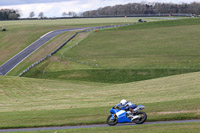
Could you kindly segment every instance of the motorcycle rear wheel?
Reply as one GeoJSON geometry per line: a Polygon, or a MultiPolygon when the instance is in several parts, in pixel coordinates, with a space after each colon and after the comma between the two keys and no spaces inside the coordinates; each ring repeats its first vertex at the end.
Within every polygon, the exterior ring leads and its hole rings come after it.
{"type": "Polygon", "coordinates": [[[115,115],[115,119],[113,120],[111,120],[112,116],[113,115],[109,115],[107,119],[107,124],[110,126],[115,126],[118,122],[118,120],[116,116],[115,115]]]}
{"type": "Polygon", "coordinates": [[[140,115],[142,117],[134,120],[132,121],[137,124],[142,124],[146,121],[147,117],[146,113],[144,112],[139,112],[135,115],[140,115]]]}

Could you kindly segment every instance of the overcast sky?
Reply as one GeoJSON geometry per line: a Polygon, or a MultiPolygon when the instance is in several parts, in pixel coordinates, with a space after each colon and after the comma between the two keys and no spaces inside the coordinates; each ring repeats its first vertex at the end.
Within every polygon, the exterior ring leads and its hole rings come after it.
{"type": "Polygon", "coordinates": [[[48,17],[52,17],[56,16],[57,17],[61,16],[63,12],[73,11],[78,13],[79,12],[96,9],[100,7],[108,6],[112,6],[118,4],[124,4],[138,2],[170,2],[175,3],[173,2],[180,3],[190,3],[196,1],[196,2],[200,2],[200,0],[0,0],[0,9],[11,8],[20,10],[22,14],[22,17],[28,17],[30,12],[33,11],[34,11],[36,15],[40,12],[44,12],[44,15],[48,17]]]}

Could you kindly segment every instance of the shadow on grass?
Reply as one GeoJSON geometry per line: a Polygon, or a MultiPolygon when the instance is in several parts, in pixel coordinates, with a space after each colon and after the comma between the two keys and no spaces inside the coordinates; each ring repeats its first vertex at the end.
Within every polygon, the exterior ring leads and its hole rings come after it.
{"type": "Polygon", "coordinates": [[[84,81],[94,82],[107,83],[117,83],[115,84],[122,83],[126,83],[130,82],[139,81],[163,77],[180,74],[188,73],[192,72],[196,72],[200,70],[200,69],[153,69],[137,69],[139,70],[131,69],[99,69],[79,70],[70,70],[54,72],[48,72],[41,71],[44,69],[33,69],[28,73],[23,76],[28,77],[34,78],[51,79],[67,80],[84,81]]]}

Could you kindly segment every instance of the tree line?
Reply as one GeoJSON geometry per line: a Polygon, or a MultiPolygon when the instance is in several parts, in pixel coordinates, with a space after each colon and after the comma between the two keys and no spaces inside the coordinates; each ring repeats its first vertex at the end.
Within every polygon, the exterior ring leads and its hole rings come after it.
{"type": "Polygon", "coordinates": [[[14,20],[19,19],[20,15],[19,11],[18,10],[8,9],[1,9],[0,12],[0,20],[14,20]]]}
{"type": "MultiPolygon", "coordinates": [[[[35,18],[36,17],[41,19],[45,19],[48,17],[45,17],[43,12],[40,12],[37,17],[37,15],[36,15],[34,11],[31,11],[29,14],[29,18],[35,18]]],[[[64,12],[61,14],[63,18],[64,17],[74,17],[78,16],[78,14],[72,11],[68,11],[70,12],[64,12]]]]}
{"type": "Polygon", "coordinates": [[[100,8],[96,10],[88,11],[82,13],[82,16],[86,17],[93,16],[101,16],[112,15],[119,16],[124,15],[143,14],[173,14],[177,13],[182,14],[200,14],[200,3],[194,2],[189,4],[185,3],[180,4],[168,3],[131,3],[123,5],[108,6],[106,7],[100,8]]]}
{"type": "MultiPolygon", "coordinates": [[[[38,15],[38,18],[45,18],[47,17],[44,17],[44,13],[42,12],[41,11],[38,15]]],[[[31,18],[35,17],[35,13],[32,11],[31,13],[30,11],[29,18],[31,18]]]]}
{"type": "MultiPolygon", "coordinates": [[[[94,17],[103,16],[124,16],[142,14],[193,14],[200,15],[200,3],[198,2],[194,2],[189,4],[185,3],[180,4],[168,3],[147,3],[143,2],[141,3],[131,3],[123,5],[107,6],[96,10],[86,11],[82,13],[78,14],[72,11],[61,13],[62,17],[91,17],[96,16],[94,17]]],[[[15,20],[20,18],[20,13],[18,10],[10,9],[0,9],[0,20],[15,20]]],[[[29,18],[36,18],[44,19],[48,17],[45,17],[43,12],[40,12],[37,16],[33,11],[29,13],[29,18]]]]}

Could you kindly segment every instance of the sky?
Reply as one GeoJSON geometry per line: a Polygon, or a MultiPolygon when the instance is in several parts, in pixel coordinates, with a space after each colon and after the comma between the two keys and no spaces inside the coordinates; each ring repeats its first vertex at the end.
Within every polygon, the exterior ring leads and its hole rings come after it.
{"type": "Polygon", "coordinates": [[[12,9],[16,9],[20,11],[22,16],[21,15],[22,18],[27,17],[28,17],[31,11],[34,11],[35,15],[36,18],[40,12],[43,12],[45,17],[58,17],[62,16],[62,13],[65,12],[73,11],[77,13],[83,12],[89,10],[93,10],[97,9],[101,7],[109,6],[113,6],[119,4],[135,3],[142,2],[158,2],[162,3],[166,2],[179,3],[190,3],[196,1],[196,2],[200,2],[200,0],[0,0],[0,9],[3,9],[7,8],[12,9]]]}

